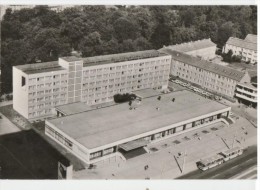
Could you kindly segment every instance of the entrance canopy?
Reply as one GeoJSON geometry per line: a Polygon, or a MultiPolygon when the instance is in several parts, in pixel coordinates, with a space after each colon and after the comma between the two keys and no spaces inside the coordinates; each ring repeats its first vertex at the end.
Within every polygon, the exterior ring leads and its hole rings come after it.
{"type": "Polygon", "coordinates": [[[122,150],[128,151],[141,147],[145,146],[145,145],[149,144],[149,141],[142,139],[138,140],[137,140],[126,143],[119,145],[119,148],[124,149],[122,150]]]}

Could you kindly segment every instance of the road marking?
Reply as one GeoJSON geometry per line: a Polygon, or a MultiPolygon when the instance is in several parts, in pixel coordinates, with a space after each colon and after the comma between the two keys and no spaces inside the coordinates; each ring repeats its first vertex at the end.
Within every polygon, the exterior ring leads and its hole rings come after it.
{"type": "Polygon", "coordinates": [[[253,158],[251,158],[246,161],[244,162],[250,162],[248,161],[253,160],[253,158]]]}
{"type": "Polygon", "coordinates": [[[213,178],[217,176],[222,174],[220,173],[217,174],[211,177],[212,178],[213,178]]]}
{"type": "Polygon", "coordinates": [[[231,169],[238,167],[240,165],[237,165],[230,168],[231,169]]]}

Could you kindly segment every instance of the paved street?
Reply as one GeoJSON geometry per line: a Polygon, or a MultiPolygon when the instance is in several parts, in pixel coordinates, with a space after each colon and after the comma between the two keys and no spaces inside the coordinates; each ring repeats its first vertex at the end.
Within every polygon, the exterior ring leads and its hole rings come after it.
{"type": "Polygon", "coordinates": [[[2,114],[0,112],[0,135],[12,133],[20,131],[20,129],[16,126],[7,118],[2,114]]]}
{"type": "MultiPolygon", "coordinates": [[[[176,179],[228,179],[238,174],[243,172],[249,168],[253,166],[256,166],[257,162],[257,150],[256,146],[254,146],[245,151],[244,154],[217,167],[204,171],[197,170],[186,175],[182,176],[176,179]]],[[[246,175],[251,176],[251,173],[249,173],[246,175]]],[[[253,175],[255,171],[252,171],[253,175]]]]}

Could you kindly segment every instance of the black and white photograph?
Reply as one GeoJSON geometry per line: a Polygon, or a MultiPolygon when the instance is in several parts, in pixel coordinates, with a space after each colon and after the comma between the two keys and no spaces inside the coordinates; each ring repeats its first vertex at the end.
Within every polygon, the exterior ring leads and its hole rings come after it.
{"type": "MultiPolygon", "coordinates": [[[[257,4],[244,5],[152,5],[107,4],[102,5],[78,4],[46,4],[43,0],[41,4],[0,4],[1,59],[0,80],[0,181],[11,180],[142,180],[203,180],[257,180],[257,8],[257,4]]],[[[153,187],[148,187],[142,190],[153,190],[153,187]]]]}

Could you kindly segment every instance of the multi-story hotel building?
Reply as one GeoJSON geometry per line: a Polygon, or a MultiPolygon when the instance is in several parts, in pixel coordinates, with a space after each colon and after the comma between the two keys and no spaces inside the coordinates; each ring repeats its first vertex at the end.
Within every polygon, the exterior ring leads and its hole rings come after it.
{"type": "Polygon", "coordinates": [[[249,34],[248,34],[246,38],[243,40],[238,38],[230,37],[223,48],[223,52],[227,54],[229,50],[232,50],[233,54],[233,55],[240,56],[241,56],[242,60],[243,61],[252,63],[256,63],[257,61],[257,35],[249,34]]]}
{"type": "Polygon", "coordinates": [[[216,54],[215,55],[216,49],[216,44],[211,41],[211,39],[202,39],[204,40],[193,41],[185,43],[180,44],[172,45],[165,47],[163,48],[165,48],[181,52],[197,57],[207,60],[211,60],[211,59],[215,58],[216,54]]]}
{"type": "Polygon", "coordinates": [[[250,77],[248,73],[244,73],[240,71],[224,66],[217,64],[212,63],[202,59],[188,55],[187,54],[175,51],[166,48],[161,50],[162,52],[167,53],[172,56],[171,73],[173,76],[177,76],[189,82],[194,83],[199,85],[203,88],[227,97],[234,97],[235,93],[236,86],[239,82],[243,82],[250,81],[250,77]]]}
{"type": "Polygon", "coordinates": [[[167,88],[171,61],[171,56],[155,50],[144,51],[92,57],[85,58],[69,57],[59,58],[58,61],[43,63],[23,65],[13,67],[13,108],[26,118],[31,119],[41,117],[47,117],[52,115],[52,108],[69,103],[81,101],[91,105],[111,101],[113,101],[113,96],[118,93],[123,93],[130,92],[141,89],[150,88],[163,89],[167,88]]]}

